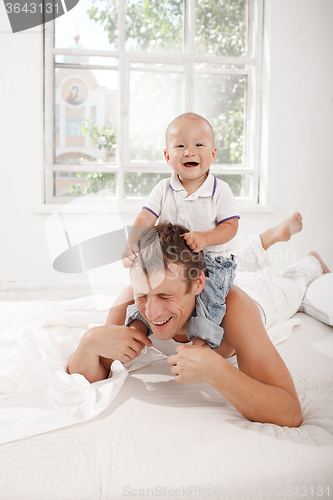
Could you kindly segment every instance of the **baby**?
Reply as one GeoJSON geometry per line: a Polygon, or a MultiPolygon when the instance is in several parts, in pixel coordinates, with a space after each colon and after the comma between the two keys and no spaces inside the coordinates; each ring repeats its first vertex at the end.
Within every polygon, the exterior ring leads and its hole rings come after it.
{"type": "Polygon", "coordinates": [[[216,349],[221,345],[224,333],[220,325],[225,312],[225,298],[233,283],[236,266],[232,256],[228,259],[228,242],[234,238],[237,232],[239,216],[234,197],[228,184],[212,175],[209,170],[216,157],[216,150],[213,128],[207,120],[195,113],[185,113],[171,122],[166,131],[166,148],[164,152],[167,163],[174,169],[171,178],[163,180],[155,186],[135,221],[129,237],[128,248],[123,259],[124,267],[130,267],[135,257],[136,245],[140,234],[148,227],[153,227],[158,219],[160,223],[167,221],[187,227],[191,230],[183,235],[187,245],[193,252],[205,251],[205,258],[208,275],[203,292],[197,297],[195,314],[190,321],[187,336],[191,341],[194,336],[203,338],[211,348],[216,349]],[[203,293],[207,295],[207,300],[202,300],[203,293]]]}

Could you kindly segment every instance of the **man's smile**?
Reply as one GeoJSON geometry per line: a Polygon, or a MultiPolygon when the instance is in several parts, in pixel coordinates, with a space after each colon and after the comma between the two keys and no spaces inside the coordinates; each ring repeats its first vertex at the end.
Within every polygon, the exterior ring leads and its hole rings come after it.
{"type": "Polygon", "coordinates": [[[149,321],[155,326],[155,327],[160,329],[161,328],[165,327],[169,322],[171,319],[171,317],[168,318],[168,319],[158,322],[149,321]]]}

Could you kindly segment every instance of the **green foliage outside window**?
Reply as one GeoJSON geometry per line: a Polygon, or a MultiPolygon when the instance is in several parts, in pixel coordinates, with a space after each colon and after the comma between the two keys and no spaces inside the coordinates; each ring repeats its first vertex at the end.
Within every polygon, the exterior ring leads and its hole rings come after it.
{"type": "Polygon", "coordinates": [[[133,197],[148,196],[156,184],[162,180],[162,179],[170,177],[171,173],[125,173],[124,178],[125,196],[129,197],[133,197]]]}
{"type": "Polygon", "coordinates": [[[116,136],[115,131],[113,127],[106,124],[104,124],[101,126],[92,123],[91,119],[87,119],[82,122],[81,128],[83,135],[88,133],[90,138],[91,143],[92,147],[97,146],[99,150],[103,150],[105,155],[105,156],[101,158],[101,162],[110,162],[115,161],[116,140],[116,136]]]}
{"type": "Polygon", "coordinates": [[[112,195],[114,196],[116,191],[116,173],[90,173],[82,172],[80,173],[76,173],[76,178],[84,180],[86,185],[82,185],[78,182],[70,187],[70,195],[78,196],[92,194],[107,189],[109,189],[112,195]],[[88,179],[88,185],[86,182],[88,179]]]}
{"type": "MultiPolygon", "coordinates": [[[[246,55],[247,7],[247,0],[196,0],[196,34],[195,43],[197,53],[209,54],[233,57],[246,55]]],[[[181,50],[183,42],[183,0],[126,0],[126,39],[131,41],[131,48],[137,50],[150,51],[163,49],[171,51],[177,47],[181,50]]],[[[110,44],[117,44],[118,30],[118,0],[92,0],[92,5],[87,12],[90,19],[102,25],[108,36],[110,44]]]]}
{"type": "MultiPolygon", "coordinates": [[[[89,134],[92,146],[97,146],[99,150],[102,150],[105,156],[100,159],[101,162],[115,162],[116,138],[114,128],[106,124],[100,126],[94,123],[89,119],[87,119],[82,122],[81,130],[83,135],[89,134]]],[[[94,193],[108,188],[114,195],[116,190],[116,175],[113,173],[92,173],[80,172],[75,174],[78,179],[84,179],[89,181],[88,185],[82,186],[79,182],[70,186],[70,195],[85,195],[94,193]]],[[[82,164],[82,158],[78,161],[82,164]]]]}

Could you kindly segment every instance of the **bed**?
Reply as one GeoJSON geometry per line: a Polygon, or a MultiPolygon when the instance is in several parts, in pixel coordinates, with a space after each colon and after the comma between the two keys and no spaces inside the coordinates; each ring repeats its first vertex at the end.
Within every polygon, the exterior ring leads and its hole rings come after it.
{"type": "Polygon", "coordinates": [[[91,385],[80,375],[71,376],[66,373],[66,361],[87,328],[104,322],[109,305],[106,298],[104,308],[97,310],[93,297],[62,301],[0,302],[1,323],[0,404],[0,498],[4,500],[22,499],[27,500],[115,500],[127,498],[189,498],[262,499],[331,498],[333,489],[333,328],[302,312],[297,314],[288,325],[292,335],[276,346],[293,377],[303,410],[303,424],[298,428],[283,428],[270,424],[253,423],[247,420],[209,385],[175,384],[165,357],[155,350],[148,350],[146,361],[129,372],[119,363],[115,367],[115,377],[91,385]]]}

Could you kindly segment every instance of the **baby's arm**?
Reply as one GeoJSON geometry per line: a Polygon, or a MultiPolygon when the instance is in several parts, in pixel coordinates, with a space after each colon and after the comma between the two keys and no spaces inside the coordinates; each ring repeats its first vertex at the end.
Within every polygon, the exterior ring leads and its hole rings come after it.
{"type": "Polygon", "coordinates": [[[205,232],[192,231],[183,235],[186,242],[190,249],[197,253],[202,250],[207,246],[218,245],[226,243],[235,237],[237,233],[238,229],[238,218],[236,217],[220,223],[216,228],[205,232]]]}
{"type": "Polygon", "coordinates": [[[123,254],[123,264],[125,268],[129,268],[132,264],[134,259],[137,248],[138,241],[141,234],[149,227],[153,227],[157,219],[156,215],[155,215],[146,209],[142,209],[140,213],[134,222],[130,232],[128,236],[127,247],[123,254]]]}

